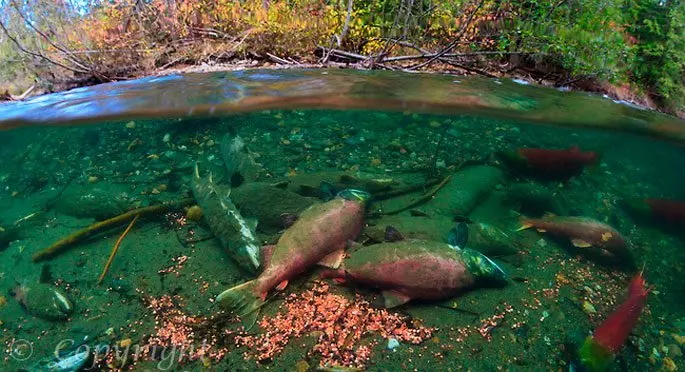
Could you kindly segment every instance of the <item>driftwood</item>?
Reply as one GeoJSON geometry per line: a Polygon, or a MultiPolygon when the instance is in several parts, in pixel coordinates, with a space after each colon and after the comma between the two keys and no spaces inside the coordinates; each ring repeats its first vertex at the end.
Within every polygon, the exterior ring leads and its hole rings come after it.
{"type": "Polygon", "coordinates": [[[129,221],[137,215],[144,217],[166,212],[172,209],[179,208],[194,203],[194,199],[189,198],[176,202],[167,203],[135,209],[107,220],[98,222],[90,226],[76,232],[56,242],[49,247],[35,253],[32,257],[33,262],[37,262],[49,259],[76,244],[88,238],[123,224],[129,221]]]}

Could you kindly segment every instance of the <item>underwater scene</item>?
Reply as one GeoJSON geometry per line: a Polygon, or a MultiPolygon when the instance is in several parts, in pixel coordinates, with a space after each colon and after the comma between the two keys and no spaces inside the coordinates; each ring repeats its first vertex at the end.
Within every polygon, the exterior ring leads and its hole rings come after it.
{"type": "Polygon", "coordinates": [[[52,371],[110,370],[443,371],[599,371],[684,370],[685,326],[685,122],[600,97],[495,80],[459,80],[436,76],[395,77],[391,74],[256,71],[114,83],[0,105],[0,337],[3,371],[52,371]]]}

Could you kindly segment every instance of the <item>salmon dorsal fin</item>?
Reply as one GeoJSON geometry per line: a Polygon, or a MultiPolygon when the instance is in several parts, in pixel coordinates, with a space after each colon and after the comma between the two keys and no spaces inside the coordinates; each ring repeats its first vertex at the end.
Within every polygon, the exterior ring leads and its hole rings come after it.
{"type": "Polygon", "coordinates": [[[391,308],[399,306],[404,304],[411,300],[411,298],[401,293],[395,291],[387,290],[383,290],[382,294],[384,298],[384,306],[387,308],[391,308]]]}
{"type": "Polygon", "coordinates": [[[580,239],[571,239],[571,244],[572,242],[573,246],[580,248],[587,248],[592,247],[592,244],[584,240],[580,239]]]}
{"type": "Polygon", "coordinates": [[[542,217],[543,220],[547,220],[552,219],[556,217],[557,217],[557,215],[551,212],[545,212],[542,217]]]}
{"type": "Polygon", "coordinates": [[[338,250],[333,252],[324,257],[318,264],[325,267],[336,269],[339,267],[343,260],[345,252],[342,248],[338,250]]]}

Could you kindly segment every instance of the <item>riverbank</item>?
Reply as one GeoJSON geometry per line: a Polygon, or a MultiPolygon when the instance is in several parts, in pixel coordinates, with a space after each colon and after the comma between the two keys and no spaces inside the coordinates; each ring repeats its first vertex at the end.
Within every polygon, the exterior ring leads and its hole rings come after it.
{"type": "MultiPolygon", "coordinates": [[[[603,95],[617,101],[622,101],[643,108],[674,115],[685,120],[685,112],[679,111],[674,113],[665,111],[646,95],[627,85],[615,85],[605,82],[588,79],[574,79],[566,84],[557,76],[547,76],[521,68],[513,71],[504,69],[499,65],[493,62],[484,63],[484,67],[477,71],[467,70],[443,64],[432,65],[427,69],[413,73],[430,74],[445,74],[457,76],[467,76],[478,75],[493,78],[508,78],[531,84],[568,90],[586,92],[603,95]]],[[[342,69],[369,70],[365,60],[332,62],[320,63],[315,56],[295,59],[290,58],[284,59],[274,56],[275,58],[257,58],[243,59],[222,63],[180,64],[156,70],[149,74],[133,77],[132,79],[153,76],[162,76],[174,74],[197,73],[259,69],[342,69]]],[[[39,85],[33,85],[21,94],[13,95],[8,92],[0,93],[0,102],[22,100],[46,94],[59,92],[86,86],[98,85],[90,81],[74,80],[61,82],[48,89],[39,85]]],[[[383,68],[400,72],[406,72],[405,67],[399,63],[384,64],[383,68]]]]}
{"type": "Polygon", "coordinates": [[[35,85],[36,93],[62,91],[75,87],[113,81],[127,80],[177,70],[193,70],[306,65],[429,72],[444,72],[459,75],[476,74],[491,77],[510,77],[540,84],[599,93],[682,117],[685,93],[682,78],[685,56],[682,34],[685,23],[685,10],[675,2],[634,1],[629,4],[588,2],[579,4],[545,0],[533,3],[486,0],[456,2],[439,0],[429,4],[413,1],[369,2],[361,1],[303,0],[295,2],[252,0],[234,2],[153,0],[148,2],[95,2],[90,5],[63,3],[21,6],[15,1],[0,6],[0,54],[0,96],[13,99],[35,85]],[[41,14],[34,22],[27,14],[41,14]]]}

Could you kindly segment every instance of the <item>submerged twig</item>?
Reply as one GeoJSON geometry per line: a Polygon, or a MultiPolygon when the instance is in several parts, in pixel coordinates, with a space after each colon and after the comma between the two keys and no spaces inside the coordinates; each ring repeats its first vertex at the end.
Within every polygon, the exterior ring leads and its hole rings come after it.
{"type": "Polygon", "coordinates": [[[36,262],[48,259],[57,254],[62,252],[71,246],[88,238],[94,235],[105,231],[120,225],[137,215],[144,217],[165,212],[171,209],[182,207],[194,203],[194,199],[189,198],[179,201],[151,206],[135,209],[107,220],[98,222],[84,229],[78,231],[69,236],[58,241],[49,247],[37,252],[32,256],[32,260],[36,262]]]}
{"type": "Polygon", "coordinates": [[[383,192],[374,193],[373,198],[376,201],[388,199],[396,197],[421,190],[425,190],[425,188],[430,187],[440,182],[440,179],[432,179],[420,184],[405,187],[391,190],[383,192]]]}
{"type": "Polygon", "coordinates": [[[427,193],[421,196],[420,198],[406,206],[392,211],[381,213],[387,215],[391,215],[396,214],[417,206],[426,202],[432,198],[435,194],[451,180],[452,175],[448,175],[437,185],[427,193]]]}
{"type": "Polygon", "coordinates": [[[128,226],[116,242],[113,248],[109,258],[98,280],[98,285],[101,284],[111,265],[120,245],[124,238],[129,232],[137,220],[140,215],[136,214],[128,226]]]}

